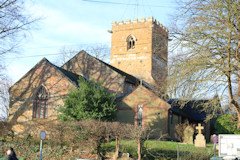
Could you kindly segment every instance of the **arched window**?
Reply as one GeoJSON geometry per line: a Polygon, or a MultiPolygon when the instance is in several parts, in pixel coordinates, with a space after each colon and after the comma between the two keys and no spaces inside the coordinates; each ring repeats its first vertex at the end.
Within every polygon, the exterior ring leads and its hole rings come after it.
{"type": "Polygon", "coordinates": [[[136,44],[136,40],[137,40],[135,36],[133,35],[129,35],[126,40],[127,44],[127,50],[132,49],[134,49],[136,44]]]}
{"type": "Polygon", "coordinates": [[[33,118],[47,118],[47,102],[49,97],[48,96],[47,89],[46,91],[45,87],[41,86],[38,90],[35,97],[33,105],[33,118]]]}

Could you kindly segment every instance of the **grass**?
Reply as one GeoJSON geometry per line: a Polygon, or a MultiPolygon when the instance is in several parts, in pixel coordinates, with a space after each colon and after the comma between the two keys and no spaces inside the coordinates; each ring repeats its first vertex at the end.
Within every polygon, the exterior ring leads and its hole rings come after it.
{"type": "MultiPolygon", "coordinates": [[[[179,145],[179,147],[180,153],[179,151],[180,159],[203,159],[201,160],[207,159],[211,159],[209,158],[213,156],[213,149],[212,151],[213,144],[207,144],[207,148],[195,148],[193,144],[183,144],[175,142],[165,141],[161,141],[149,140],[144,143],[145,148],[144,152],[144,156],[150,159],[167,159],[165,160],[170,159],[169,160],[178,158],[177,157],[177,149],[179,145]]],[[[136,158],[137,156],[137,144],[135,141],[131,140],[122,140],[120,144],[120,152],[127,152],[131,155],[136,158]]],[[[115,150],[115,141],[111,141],[113,142],[108,143],[103,146],[103,149],[108,152],[114,152],[115,150]]]]}
{"type": "MultiPolygon", "coordinates": [[[[203,159],[201,160],[210,159],[213,155],[212,144],[208,144],[206,148],[195,148],[194,145],[181,144],[176,142],[164,141],[149,140],[144,143],[145,148],[144,151],[144,156],[151,160],[175,160],[177,157],[177,151],[178,145],[180,150],[180,159],[184,160],[191,159],[203,159]]],[[[0,147],[2,151],[6,150],[11,145],[16,151],[19,159],[23,158],[25,160],[29,159],[30,160],[39,159],[39,143],[26,141],[8,141],[3,143],[1,147],[0,147]]],[[[46,140],[43,145],[43,158],[48,160],[67,159],[85,158],[89,158],[94,159],[88,156],[94,156],[87,153],[88,157],[83,157],[80,152],[77,151],[71,154],[68,147],[64,145],[62,149],[60,146],[56,146],[51,145],[49,146],[46,140]]],[[[136,141],[132,140],[121,140],[120,147],[120,152],[125,153],[129,153],[133,158],[137,158],[137,145],[136,141]]],[[[103,145],[102,148],[103,152],[115,152],[115,140],[108,143],[103,145]]],[[[0,154],[0,160],[5,156],[0,154]]]]}

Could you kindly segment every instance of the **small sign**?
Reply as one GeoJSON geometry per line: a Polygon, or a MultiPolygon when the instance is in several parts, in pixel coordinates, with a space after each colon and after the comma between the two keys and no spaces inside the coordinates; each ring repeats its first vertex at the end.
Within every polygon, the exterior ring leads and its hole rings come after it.
{"type": "Polygon", "coordinates": [[[40,135],[40,139],[43,140],[46,138],[46,135],[45,131],[41,131],[40,135]]]}
{"type": "Polygon", "coordinates": [[[219,138],[219,156],[222,157],[232,156],[236,157],[240,157],[240,135],[238,134],[220,134],[218,140],[219,138]]]}

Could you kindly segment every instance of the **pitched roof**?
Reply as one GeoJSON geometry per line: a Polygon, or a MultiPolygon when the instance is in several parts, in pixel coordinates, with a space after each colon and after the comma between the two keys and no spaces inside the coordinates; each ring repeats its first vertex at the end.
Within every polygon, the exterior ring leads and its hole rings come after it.
{"type": "MultiPolygon", "coordinates": [[[[64,64],[62,67],[70,61],[80,54],[86,54],[92,58],[98,61],[111,69],[121,75],[126,77],[126,81],[130,83],[136,84],[140,84],[141,80],[141,79],[138,78],[123,71],[109,64],[108,64],[105,62],[93,56],[92,56],[85,51],[83,50],[82,50],[78,53],[64,64]]],[[[142,85],[146,87],[147,88],[154,90],[156,93],[157,91],[153,88],[155,87],[153,87],[146,82],[142,80],[142,85]]]]}
{"type": "Polygon", "coordinates": [[[50,62],[45,58],[48,62],[52,65],[63,74],[70,80],[76,84],[78,87],[78,83],[79,77],[81,77],[90,82],[90,80],[86,77],[83,75],[79,75],[66,70],[53,64],[50,62]]]}
{"type": "Polygon", "coordinates": [[[59,67],[54,65],[57,69],[61,72],[68,78],[77,85],[78,85],[78,81],[79,77],[80,76],[82,75],[78,75],[74,73],[70,72],[59,67]]]}
{"type": "Polygon", "coordinates": [[[210,101],[208,100],[195,100],[185,101],[177,99],[171,99],[167,102],[171,105],[171,109],[170,109],[173,113],[181,115],[190,119],[191,120],[198,121],[202,121],[206,119],[207,115],[208,114],[204,111],[203,110],[203,105],[208,102],[210,101]]]}
{"type": "Polygon", "coordinates": [[[57,70],[62,74],[67,77],[70,81],[77,85],[78,85],[78,82],[77,81],[79,77],[79,75],[77,75],[68,71],[65,70],[53,64],[48,60],[45,57],[43,58],[33,67],[21,78],[8,89],[11,90],[11,89],[15,84],[19,83],[22,79],[26,77],[34,70],[44,63],[45,63],[52,66],[53,67],[57,70]]]}

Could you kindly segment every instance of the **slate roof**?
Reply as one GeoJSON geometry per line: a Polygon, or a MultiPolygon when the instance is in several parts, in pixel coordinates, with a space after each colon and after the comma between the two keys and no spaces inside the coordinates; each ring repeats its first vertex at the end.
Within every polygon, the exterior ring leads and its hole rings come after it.
{"type": "MultiPolygon", "coordinates": [[[[74,56],[63,65],[62,67],[72,59],[79,54],[88,54],[86,55],[90,56],[101,63],[113,70],[119,74],[127,78],[124,80],[126,81],[133,84],[139,84],[141,83],[141,79],[138,78],[133,75],[131,75],[111,65],[97,58],[92,56],[85,51],[83,50],[82,49],[79,53],[74,56]]],[[[142,85],[156,92],[159,92],[155,90],[153,86],[152,86],[146,82],[142,80],[142,85]]],[[[86,77],[85,78],[86,80],[86,77]]]]}
{"type": "Polygon", "coordinates": [[[183,100],[175,99],[170,99],[168,102],[171,106],[170,110],[174,113],[188,118],[191,120],[196,121],[202,121],[206,119],[207,113],[204,111],[202,111],[203,107],[203,105],[209,101],[210,100],[193,100],[185,102],[183,100]]]}
{"type": "MultiPolygon", "coordinates": [[[[70,80],[76,84],[78,87],[78,80],[80,76],[87,80],[88,81],[90,81],[87,77],[83,75],[79,75],[66,70],[62,68],[55,65],[48,60],[45,57],[40,61],[29,71],[17,82],[15,84],[17,83],[23,78],[29,74],[27,73],[29,73],[41,63],[44,61],[45,61],[49,64],[56,68],[58,70],[70,80]]],[[[119,74],[127,78],[124,80],[126,81],[133,84],[139,85],[141,83],[141,79],[138,78],[123,71],[114,67],[107,63],[92,56],[85,51],[83,50],[78,53],[79,54],[87,54],[95,59],[101,63],[105,65],[119,74]]],[[[142,85],[147,88],[150,89],[156,93],[160,95],[160,93],[156,90],[151,85],[146,82],[142,80],[142,85]]],[[[76,55],[73,57],[74,58],[76,55]]],[[[69,60],[70,61],[72,58],[69,60]]]]}
{"type": "Polygon", "coordinates": [[[78,80],[80,75],[75,74],[66,70],[54,65],[57,69],[61,72],[68,78],[72,81],[77,85],[78,85],[78,80]]]}
{"type": "MultiPolygon", "coordinates": [[[[94,58],[110,68],[116,72],[120,74],[121,74],[121,75],[126,77],[126,81],[134,84],[139,84],[141,83],[141,79],[140,79],[137,77],[133,75],[131,75],[111,65],[106,63],[107,62],[105,62],[94,57],[94,58]]],[[[146,87],[147,88],[151,89],[156,92],[158,92],[153,88],[155,87],[153,87],[149,84],[143,80],[142,81],[142,85],[146,87]]]]}
{"type": "Polygon", "coordinates": [[[81,77],[90,82],[91,82],[87,77],[83,75],[79,75],[66,70],[53,64],[51,65],[53,65],[59,70],[68,78],[72,81],[78,86],[78,81],[80,77],[81,77]]]}

